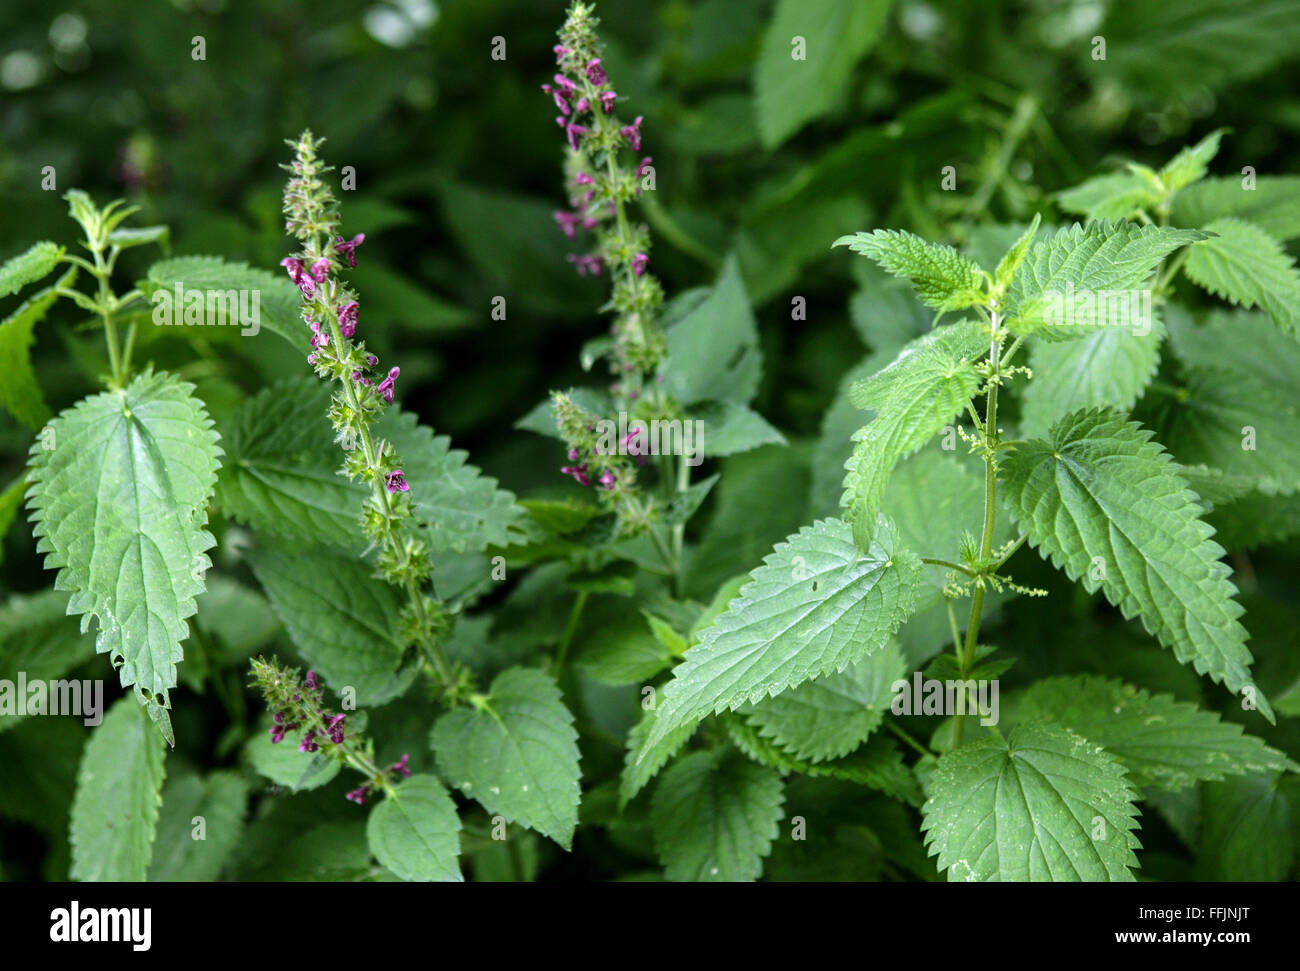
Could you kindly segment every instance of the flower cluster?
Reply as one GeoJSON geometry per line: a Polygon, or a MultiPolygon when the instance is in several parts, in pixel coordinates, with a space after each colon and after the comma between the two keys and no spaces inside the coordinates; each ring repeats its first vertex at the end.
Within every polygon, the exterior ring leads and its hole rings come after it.
{"type": "Polygon", "coordinates": [[[646,497],[644,503],[637,477],[637,467],[645,464],[648,447],[643,430],[640,426],[628,432],[615,444],[598,417],[575,402],[569,393],[552,392],[552,401],[559,431],[566,444],[568,463],[559,470],[585,487],[594,488],[603,503],[619,514],[619,533],[634,534],[641,532],[652,520],[653,499],[646,497]]]}
{"type": "Polygon", "coordinates": [[[554,49],[560,71],[542,89],[560,110],[556,122],[564,130],[567,142],[566,179],[570,208],[553,213],[560,230],[573,240],[581,229],[595,232],[595,244],[590,252],[568,256],[581,276],[609,277],[613,290],[611,306],[616,313],[609,356],[611,370],[617,377],[610,390],[620,402],[631,402],[642,396],[647,378],[656,372],[667,348],[655,315],[663,299],[663,290],[650,272],[650,241],[647,229],[630,221],[625,207],[646,187],[653,187],[652,158],[642,155],[642,116],[624,125],[614,111],[619,98],[604,68],[592,6],[578,1],[571,6],[554,49]],[[632,151],[635,163],[625,164],[619,159],[624,148],[632,151]]]}
{"type": "Polygon", "coordinates": [[[340,387],[333,396],[329,415],[338,441],[347,452],[343,470],[350,478],[370,482],[374,487],[362,510],[362,529],[381,550],[380,570],[391,583],[423,585],[430,575],[427,545],[413,530],[398,539],[396,526],[412,517],[408,481],[390,442],[373,440],[370,429],[377,414],[394,402],[400,367],[378,372],[378,360],[356,336],[362,320],[359,296],[338,276],[344,267],[356,268],[358,248],[366,241],[364,232],[347,239],[339,231],[339,207],[323,176],[331,170],[317,155],[321,141],[306,131],[293,145],[295,158],[286,167],[291,174],[284,193],[285,230],[303,244],[300,252],[281,261],[303,298],[303,320],[311,330],[308,359],[318,375],[337,381],[340,387]]]}

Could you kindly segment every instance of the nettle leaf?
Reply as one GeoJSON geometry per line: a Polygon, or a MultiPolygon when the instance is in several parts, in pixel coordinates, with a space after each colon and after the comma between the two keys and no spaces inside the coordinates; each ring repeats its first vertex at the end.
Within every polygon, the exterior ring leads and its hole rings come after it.
{"type": "Polygon", "coordinates": [[[4,297],[18,292],[21,288],[46,276],[56,268],[66,249],[50,241],[42,241],[32,245],[28,250],[0,264],[0,297],[4,297]]]}
{"type": "Polygon", "coordinates": [[[168,690],[176,685],[176,665],[184,656],[180,644],[189,635],[186,619],[196,612],[195,598],[204,591],[203,573],[211,564],[205,553],[216,541],[204,528],[222,449],[202,403],[192,395],[193,386],[168,374],[145,372],[123,390],[95,394],[57,416],[30,451],[28,500],[39,553],[46,553],[45,568],[59,570],[54,589],[71,592],[67,613],[83,615],[83,631],[94,616],[100,624],[96,650],[112,657],[124,688],[135,684],[156,704],[166,709],[168,690]],[[52,451],[42,447],[46,440],[55,442],[52,451]]]}
{"type": "Polygon", "coordinates": [[[859,409],[875,409],[875,418],[853,435],[854,451],[845,465],[844,491],[841,501],[860,547],[868,545],[890,474],[898,461],[921,447],[960,414],[979,387],[981,379],[975,365],[988,340],[980,323],[964,321],[939,329],[907,344],[893,363],[850,389],[850,400],[859,409]]]}
{"type": "Polygon", "coordinates": [[[449,436],[437,436],[412,413],[390,409],[374,424],[374,434],[391,442],[402,462],[414,509],[433,551],[480,552],[490,545],[504,546],[521,541],[524,512],[516,503],[513,494],[498,487],[496,479],[485,475],[476,467],[466,462],[468,452],[452,448],[449,436]]]}
{"type": "Polygon", "coordinates": [[[1278,882],[1287,879],[1297,852],[1296,818],[1300,808],[1296,805],[1293,788],[1288,792],[1283,773],[1263,773],[1206,784],[1202,789],[1202,810],[1196,878],[1201,880],[1278,882]]]}
{"type": "Polygon", "coordinates": [[[333,442],[327,413],[331,397],[321,381],[306,376],[276,383],[246,401],[222,430],[227,459],[217,481],[216,503],[224,513],[259,530],[283,537],[348,546],[358,545],[361,493],[339,474],[342,454],[333,442]]]}
{"type": "Polygon", "coordinates": [[[882,649],[911,611],[919,585],[921,564],[915,555],[897,546],[892,526],[883,521],[868,552],[860,552],[846,523],[829,518],[809,526],[775,547],[714,626],[700,633],[700,643],[687,651],[662,693],[662,701],[644,749],[651,750],[673,730],[699,721],[707,715],[770,697],[821,675],[836,672],[882,649]]]}
{"type": "MultiPolygon", "coordinates": [[[[48,287],[36,293],[0,324],[0,404],[16,418],[33,429],[44,424],[50,418],[50,411],[34,373],[30,357],[30,350],[34,340],[34,329],[45,317],[59,297],[55,287],[48,287]]],[[[58,281],[57,287],[71,286],[77,273],[74,266],[58,281]]]]}
{"type": "Polygon", "coordinates": [[[846,755],[863,743],[882,722],[893,694],[891,685],[905,674],[904,662],[897,644],[891,641],[877,652],[837,673],[829,674],[754,705],[748,712],[748,720],[760,733],[796,758],[818,763],[846,755]]]}
{"type": "Polygon", "coordinates": [[[1248,189],[1244,177],[1232,176],[1207,179],[1180,192],[1174,200],[1171,218],[1181,226],[1201,227],[1224,217],[1237,217],[1253,223],[1274,239],[1285,241],[1300,235],[1300,176],[1258,176],[1248,189]]]}
{"type": "Polygon", "coordinates": [[[405,648],[399,630],[399,619],[405,600],[396,589],[374,575],[373,567],[349,554],[325,549],[258,549],[245,553],[249,563],[299,652],[337,694],[347,687],[355,689],[357,704],[379,704],[392,698],[406,682],[399,670],[405,648]]]}
{"type": "Polygon", "coordinates": [[[1160,170],[1158,174],[1161,183],[1168,192],[1175,193],[1202,179],[1207,174],[1209,162],[1218,154],[1222,137],[1228,129],[1220,128],[1210,133],[1197,143],[1183,149],[1160,170]]]}
{"type": "Polygon", "coordinates": [[[1064,211],[1085,216],[1088,221],[1111,220],[1124,220],[1141,210],[1150,209],[1160,202],[1160,196],[1152,182],[1138,172],[1128,170],[1094,177],[1056,195],[1057,202],[1064,211]]]}
{"type": "MultiPolygon", "coordinates": [[[[244,291],[249,294],[250,311],[252,294],[257,293],[257,332],[253,331],[253,324],[236,327],[228,318],[224,326],[186,327],[183,333],[215,338],[240,334],[247,328],[249,337],[257,337],[263,328],[278,335],[298,348],[305,348],[309,333],[302,317],[302,296],[285,274],[271,272],[214,256],[184,256],[156,262],[149,268],[146,279],[137,284],[151,301],[159,290],[174,293],[179,284],[183,293],[199,291],[208,292],[244,291]]],[[[184,304],[171,309],[176,318],[183,317],[184,304]]]]}
{"type": "Polygon", "coordinates": [[[878,229],[871,233],[861,232],[838,238],[831,246],[845,245],[852,251],[869,257],[895,276],[908,280],[926,305],[941,311],[961,310],[983,303],[987,275],[976,263],[952,247],[930,242],[906,231],[878,229]]]}
{"type": "Polygon", "coordinates": [[[733,402],[718,402],[704,405],[694,410],[687,420],[697,420],[703,422],[703,433],[701,439],[703,454],[708,457],[722,457],[745,452],[770,444],[787,445],[785,437],[759,414],[744,405],[733,402]]]}
{"type": "Polygon", "coordinates": [[[1054,425],[1048,440],[1030,440],[1003,459],[1002,474],[1013,516],[1029,536],[1031,544],[1091,593],[1100,588],[1128,619],[1140,614],[1145,628],[1182,661],[1239,693],[1248,687],[1261,711],[1273,721],[1267,701],[1251,680],[1245,630],[1237,619],[1242,613],[1228,567],[1219,560],[1225,550],[1210,538],[1214,530],[1202,521],[1196,499],[1162,447],[1151,440],[1151,432],[1111,412],[1100,410],[1073,414],[1054,425]]]}
{"type": "Polygon", "coordinates": [[[942,755],[928,784],[923,823],[928,848],[950,881],[1132,881],[1139,841],[1131,831],[1137,828],[1136,790],[1130,785],[1120,762],[1099,746],[1058,725],[1022,723],[1005,739],[993,735],[978,739],[942,755]]]}
{"type": "Polygon", "coordinates": [[[1032,221],[1016,239],[998,262],[994,274],[995,283],[1001,287],[1008,285],[1013,279],[1026,258],[1041,225],[1041,214],[1035,213],[1032,221]]]}
{"type": "MultiPolygon", "coordinates": [[[[29,683],[62,679],[72,670],[92,658],[95,653],[93,640],[81,633],[75,620],[67,616],[67,599],[61,591],[48,590],[29,596],[13,596],[0,609],[0,677],[15,681],[19,672],[24,672],[29,683]]],[[[0,733],[12,728],[23,722],[25,714],[0,714],[0,733]]]]}
{"type": "Polygon", "coordinates": [[[151,882],[211,882],[219,877],[228,856],[238,843],[243,832],[249,789],[248,782],[237,772],[221,771],[202,777],[190,774],[170,779],[163,791],[161,816],[148,877],[151,882]],[[195,836],[201,824],[202,837],[195,836]]]}
{"type": "MultiPolygon", "coordinates": [[[[1224,483],[1242,483],[1245,487],[1230,495],[1214,496],[1199,482],[1192,484],[1201,497],[1219,505],[1255,489],[1267,495],[1300,490],[1300,409],[1294,395],[1295,374],[1300,373],[1300,344],[1277,329],[1263,313],[1219,310],[1198,326],[1182,311],[1170,307],[1170,337],[1175,356],[1184,365],[1181,393],[1152,402],[1150,423],[1156,430],[1158,438],[1186,466],[1204,465],[1219,471],[1224,483]]],[[[1260,516],[1256,524],[1263,525],[1272,517],[1260,516]]]]}
{"type": "Polygon", "coordinates": [[[755,100],[759,132],[765,148],[774,148],[807,123],[832,108],[847,84],[857,62],[879,40],[891,4],[890,0],[779,0],[763,39],[754,74],[755,100]],[[792,40],[797,37],[803,40],[802,50],[792,40]]]}
{"type": "Polygon", "coordinates": [[[1267,311],[1277,325],[1294,336],[1300,337],[1300,275],[1279,242],[1258,226],[1238,217],[1227,217],[1210,222],[1205,228],[1219,235],[1201,243],[1191,250],[1184,268],[1187,277],[1210,293],[1247,308],[1258,306],[1267,311]]]}
{"type": "Polygon", "coordinates": [[[694,733],[698,721],[683,722],[672,727],[656,738],[652,738],[660,710],[652,707],[645,711],[640,721],[628,732],[623,770],[620,781],[619,794],[620,807],[625,807],[655,776],[686,743],[694,733]]]}
{"type": "Polygon", "coordinates": [[[1055,722],[1104,747],[1123,764],[1135,786],[1179,790],[1203,780],[1220,780],[1228,776],[1299,767],[1282,754],[1234,723],[1221,721],[1219,715],[1165,694],[1156,695],[1118,680],[1091,675],[1047,678],[1034,684],[1023,694],[1016,709],[1017,720],[1055,722]]]}
{"type": "Polygon", "coordinates": [[[143,881],[147,873],[159,815],[160,794],[164,778],[164,741],[148,723],[144,710],[131,697],[123,697],[113,705],[93,733],[83,752],[71,814],[69,837],[72,849],[71,878],[80,881],[143,881]]]}
{"type": "Polygon", "coordinates": [[[1127,328],[1105,328],[1067,342],[1035,342],[1031,347],[1030,364],[1034,375],[1023,390],[1022,431],[1027,435],[1042,435],[1059,419],[1074,411],[1108,405],[1127,412],[1142,395],[1157,371],[1165,328],[1159,319],[1152,317],[1146,334],[1127,328]]]}
{"type": "Polygon", "coordinates": [[[731,747],[718,750],[694,752],[680,759],[667,771],[654,792],[650,815],[657,851],[669,881],[755,881],[762,873],[762,864],[779,832],[784,785],[778,771],[753,763],[731,747]]]}
{"type": "Polygon", "coordinates": [[[665,391],[684,406],[706,401],[728,401],[740,404],[747,404],[757,392],[762,372],[762,354],[755,320],[735,256],[729,257],[707,297],[681,319],[667,328],[667,357],[662,369],[665,391]]]}
{"type": "Polygon", "coordinates": [[[1131,312],[1135,293],[1146,289],[1158,264],[1174,250],[1206,238],[1206,232],[1102,221],[1065,227],[1035,243],[1010,288],[1004,310],[1008,330],[1015,334],[1037,333],[1052,339],[1074,339],[1097,327],[1131,325],[1121,314],[1131,312]]]}
{"type": "Polygon", "coordinates": [[[490,813],[502,815],[550,837],[569,850],[578,816],[580,768],[573,717],[564,704],[554,679],[540,670],[518,667],[501,672],[493,681],[487,697],[475,699],[475,710],[459,708],[440,717],[430,738],[442,772],[454,786],[483,805],[490,813]]]}
{"type": "Polygon", "coordinates": [[[463,882],[458,862],[460,823],[453,800],[435,776],[417,774],[406,780],[371,810],[366,827],[366,837],[371,851],[379,862],[404,881],[463,882]]]}

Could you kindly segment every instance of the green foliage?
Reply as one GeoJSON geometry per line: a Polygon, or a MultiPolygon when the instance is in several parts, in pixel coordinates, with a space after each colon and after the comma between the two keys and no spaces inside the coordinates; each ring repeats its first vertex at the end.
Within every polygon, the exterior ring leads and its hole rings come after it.
{"type": "Polygon", "coordinates": [[[1225,216],[1210,223],[1204,228],[1217,234],[1192,249],[1186,265],[1187,276],[1207,291],[1246,308],[1259,306],[1266,310],[1279,327],[1300,339],[1300,277],[1292,258],[1286,255],[1280,244],[1263,229],[1243,219],[1225,216]]]}
{"type": "Polygon", "coordinates": [[[432,775],[414,775],[388,794],[383,801],[371,810],[366,826],[366,839],[376,859],[403,880],[430,882],[458,882],[463,880],[457,861],[460,850],[460,825],[455,806],[443,785],[432,775]]]}
{"type": "Polygon", "coordinates": [[[861,232],[837,239],[833,245],[844,245],[854,252],[870,257],[895,276],[909,281],[925,304],[941,311],[961,310],[982,303],[986,276],[976,264],[951,247],[933,244],[907,232],[886,230],[877,230],[872,233],[861,232]]]}
{"type": "Polygon", "coordinates": [[[51,242],[46,241],[34,244],[26,251],[9,259],[0,265],[0,298],[16,293],[23,287],[48,275],[58,264],[64,253],[64,248],[51,242]]]}

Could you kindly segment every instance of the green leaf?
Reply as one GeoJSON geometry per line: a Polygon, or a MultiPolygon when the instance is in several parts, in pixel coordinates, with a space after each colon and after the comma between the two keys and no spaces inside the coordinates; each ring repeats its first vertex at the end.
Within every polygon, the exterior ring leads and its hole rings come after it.
{"type": "Polygon", "coordinates": [[[372,810],[367,821],[366,835],[371,851],[379,862],[404,881],[462,882],[463,878],[458,865],[460,823],[453,800],[435,776],[417,774],[406,780],[372,810]]]}
{"type": "Polygon", "coordinates": [[[1131,831],[1137,827],[1136,790],[1130,785],[1120,762],[1100,747],[1057,725],[1021,724],[1005,739],[990,735],[943,754],[928,785],[923,824],[929,850],[950,881],[1130,881],[1137,862],[1133,850],[1141,845],[1131,831]]]}
{"type": "Polygon", "coordinates": [[[222,429],[227,458],[217,480],[216,503],[225,514],[264,532],[287,538],[355,547],[360,541],[359,512],[364,493],[339,474],[343,455],[333,442],[327,415],[331,398],[325,385],[308,375],[279,382],[247,400],[222,429]]]}
{"type": "Polygon", "coordinates": [[[21,288],[46,276],[54,270],[66,249],[52,242],[44,241],[34,244],[23,253],[11,258],[0,266],[0,297],[4,297],[18,292],[21,288]]]}
{"type": "Polygon", "coordinates": [[[692,484],[672,498],[663,508],[660,521],[667,526],[674,526],[686,523],[698,510],[720,477],[717,473],[703,480],[692,484]]]}
{"type": "Polygon", "coordinates": [[[511,493],[498,487],[497,481],[466,461],[469,453],[452,447],[448,436],[437,436],[412,413],[389,408],[374,424],[374,435],[391,442],[401,460],[414,510],[433,552],[480,552],[490,545],[505,546],[520,540],[524,513],[511,493]]]}
{"type": "MultiPolygon", "coordinates": [[[[161,301],[155,294],[165,292],[172,294],[170,303],[175,303],[174,295],[178,285],[183,295],[191,291],[202,291],[205,295],[209,292],[248,291],[251,311],[251,294],[257,293],[257,331],[253,331],[253,323],[236,328],[228,318],[225,326],[204,326],[196,333],[206,337],[240,335],[247,328],[249,337],[257,337],[262,329],[268,330],[288,341],[296,348],[305,348],[310,334],[302,318],[302,296],[285,275],[251,267],[242,262],[227,261],[217,256],[185,256],[156,262],[149,268],[146,279],[137,284],[151,301],[161,301]]],[[[183,320],[184,303],[171,309],[173,314],[183,320]]],[[[155,302],[155,312],[164,304],[155,302]]]]}
{"type": "MultiPolygon", "coordinates": [[[[295,792],[316,789],[333,780],[339,773],[342,764],[318,753],[314,755],[298,751],[297,744],[287,737],[279,743],[273,742],[270,732],[271,722],[269,718],[263,718],[259,731],[246,745],[244,750],[249,762],[256,771],[277,785],[295,792]]],[[[355,730],[355,715],[350,715],[349,730],[355,730]]]]}
{"type": "Polygon", "coordinates": [[[941,311],[959,310],[983,303],[986,275],[977,264],[950,246],[932,243],[906,231],[878,229],[871,233],[860,232],[838,238],[832,245],[848,247],[851,251],[871,258],[896,277],[908,280],[926,305],[941,311]]]}
{"type": "Polygon", "coordinates": [[[490,813],[502,815],[550,837],[569,850],[578,816],[580,768],[573,717],[565,706],[554,679],[537,669],[514,667],[496,676],[486,697],[475,697],[475,710],[459,708],[439,717],[430,739],[442,772],[462,793],[479,801],[490,813]]]}
{"type": "Polygon", "coordinates": [[[914,555],[896,545],[892,526],[883,522],[868,553],[859,552],[847,523],[834,519],[816,522],[776,546],[713,627],[702,632],[699,644],[688,650],[663,692],[661,706],[644,749],[649,751],[678,727],[700,721],[704,716],[777,694],[816,677],[841,670],[881,649],[911,611],[920,578],[920,564],[914,555]]]}
{"type": "Polygon", "coordinates": [[[1300,176],[1258,176],[1253,183],[1253,188],[1246,188],[1244,177],[1231,176],[1207,179],[1180,192],[1173,203],[1172,219],[1181,226],[1200,227],[1224,217],[1237,217],[1251,222],[1275,239],[1285,241],[1300,235],[1300,176]]]}
{"type": "MultiPolygon", "coordinates": [[[[94,656],[94,640],[82,635],[74,618],[68,617],[66,611],[67,599],[60,591],[48,590],[29,596],[12,596],[0,609],[0,677],[15,682],[19,672],[24,672],[28,683],[57,681],[94,656]]],[[[25,716],[16,712],[6,712],[0,706],[0,733],[17,726],[25,716]]]]}
{"type": "Polygon", "coordinates": [[[1196,144],[1183,149],[1160,170],[1159,178],[1166,191],[1170,193],[1175,193],[1200,180],[1206,175],[1209,163],[1218,153],[1222,136],[1228,129],[1221,128],[1212,132],[1196,144]]]}
{"type": "Polygon", "coordinates": [[[1277,325],[1300,339],[1300,274],[1280,243],[1256,225],[1236,217],[1226,217],[1209,223],[1205,228],[1219,235],[1199,244],[1191,250],[1184,268],[1187,277],[1209,292],[1238,305],[1248,308],[1258,306],[1267,311],[1277,325]]]}
{"type": "Polygon", "coordinates": [[[1041,225],[1041,214],[1036,213],[1031,223],[1008,250],[999,262],[994,273],[995,282],[1000,288],[1010,284],[1024,261],[1041,225]]]}
{"type": "MultiPolygon", "coordinates": [[[[30,358],[30,350],[34,340],[34,329],[45,317],[58,298],[55,288],[51,287],[39,291],[25,302],[0,325],[0,404],[16,418],[33,429],[44,424],[50,418],[50,411],[34,373],[30,358]]],[[[76,267],[64,274],[56,286],[70,286],[75,279],[76,267]]]]}
{"type": "Polygon", "coordinates": [[[1037,682],[1024,693],[1016,709],[1017,720],[1055,722],[1100,745],[1124,765],[1134,786],[1179,790],[1203,780],[1221,780],[1227,776],[1297,767],[1282,753],[1269,747],[1234,723],[1221,721],[1219,715],[1165,694],[1156,695],[1118,680],[1091,675],[1048,678],[1037,682]]]}
{"type": "Polygon", "coordinates": [[[586,675],[603,684],[612,685],[644,684],[673,662],[673,656],[648,628],[642,616],[633,615],[624,617],[614,625],[606,625],[592,643],[584,649],[578,660],[578,665],[586,675]]]}
{"type": "Polygon", "coordinates": [[[697,440],[702,442],[703,454],[708,457],[723,457],[749,451],[770,444],[787,445],[785,437],[759,414],[742,404],[727,401],[707,404],[693,411],[691,418],[703,422],[703,435],[697,440]]]}
{"type": "Polygon", "coordinates": [[[1033,377],[1025,386],[1023,393],[1022,430],[1025,435],[1042,435],[1059,419],[1074,411],[1108,405],[1127,412],[1142,395],[1155,374],[1159,364],[1164,325],[1156,318],[1151,318],[1149,331],[1143,333],[1127,328],[1106,328],[1089,333],[1073,341],[1032,343],[1030,361],[1033,377]]]}
{"type": "Polygon", "coordinates": [[[748,711],[748,720],[760,733],[796,758],[817,763],[847,755],[863,743],[882,722],[893,694],[892,684],[905,675],[904,661],[896,643],[891,641],[879,651],[837,673],[830,674],[758,703],[748,711]]]}
{"type": "Polygon", "coordinates": [[[853,435],[854,451],[845,466],[844,491],[841,501],[860,547],[868,545],[889,477],[898,461],[922,446],[961,413],[981,383],[974,364],[988,344],[981,325],[971,320],[940,328],[906,345],[893,363],[850,389],[850,399],[857,408],[876,410],[875,418],[853,435]]]}
{"type": "Polygon", "coordinates": [[[191,394],[193,386],[166,374],[145,372],[124,390],[100,393],[59,414],[49,425],[53,437],[44,436],[30,448],[28,499],[39,553],[46,553],[45,568],[59,570],[54,589],[70,591],[69,614],[83,614],[83,631],[94,616],[100,624],[96,650],[111,656],[123,687],[134,685],[165,708],[188,629],[186,619],[196,612],[195,597],[204,592],[203,573],[211,564],[205,553],[216,541],[204,528],[221,452],[203,404],[191,394]],[[54,442],[53,451],[42,448],[47,439],[54,442]]]}
{"type": "Polygon", "coordinates": [[[117,228],[108,233],[107,240],[110,245],[124,249],[155,243],[159,243],[166,253],[170,243],[170,228],[164,224],[145,227],[131,228],[117,228]]]}
{"type": "Polygon", "coordinates": [[[70,838],[72,849],[71,878],[80,881],[142,881],[146,877],[158,820],[161,790],[164,778],[164,742],[158,733],[150,727],[139,703],[126,696],[115,703],[94,732],[82,756],[71,815],[70,838]]]}
{"type": "Polygon", "coordinates": [[[628,732],[623,771],[620,781],[619,794],[620,807],[625,807],[684,745],[694,733],[698,723],[693,721],[677,724],[652,740],[660,710],[655,707],[646,708],[640,721],[628,732]]]}
{"type": "Polygon", "coordinates": [[[1088,221],[1127,219],[1138,211],[1150,209],[1160,203],[1160,196],[1152,182],[1136,171],[1127,170],[1094,177],[1056,195],[1057,202],[1064,211],[1085,216],[1088,221]]]}
{"type": "Polygon", "coordinates": [[[1245,647],[1246,632],[1237,619],[1242,613],[1228,567],[1220,561],[1224,549],[1211,539],[1214,530],[1200,519],[1200,507],[1166,453],[1141,426],[1107,411],[1088,411],[1068,416],[1054,426],[1048,440],[1032,440],[1005,457],[1002,472],[1012,514],[1042,554],[1093,593],[1100,587],[1127,619],[1140,614],[1145,628],[1182,661],[1238,692],[1252,687],[1258,707],[1272,721],[1271,708],[1250,679],[1251,652],[1245,647]]]}
{"type": "Polygon", "coordinates": [[[1158,264],[1175,249],[1207,238],[1201,231],[1101,221],[1067,227],[1035,243],[1008,292],[1005,310],[1007,329],[1014,334],[1042,333],[1049,338],[1079,338],[1091,328],[1126,325],[1128,321],[1117,317],[1117,309],[1128,307],[1134,293],[1147,289],[1158,264]],[[1118,308],[1112,295],[1123,297],[1118,308]]]}
{"type": "Polygon", "coordinates": [[[780,0],[765,32],[755,68],[754,83],[758,128],[765,148],[773,149],[807,123],[832,108],[847,85],[857,62],[878,41],[891,5],[890,0],[780,0]]]}
{"type": "Polygon", "coordinates": [[[707,298],[684,317],[667,328],[667,357],[662,369],[664,390],[684,406],[704,401],[727,401],[744,405],[757,393],[762,371],[762,355],[755,321],[736,260],[732,257],[727,260],[707,298]]]}
{"type": "Polygon", "coordinates": [[[163,791],[161,813],[149,876],[150,882],[210,882],[219,878],[226,859],[242,837],[249,785],[237,772],[213,772],[204,778],[191,774],[170,779],[163,791]]]}
{"type": "Polygon", "coordinates": [[[1206,784],[1202,790],[1202,816],[1196,877],[1201,880],[1278,882],[1287,878],[1296,854],[1296,825],[1297,805],[1284,786],[1285,777],[1280,773],[1263,773],[1206,784]]]}
{"type": "Polygon", "coordinates": [[[0,564],[4,561],[4,541],[13,523],[18,511],[22,506],[28,483],[25,472],[17,477],[0,495],[0,564]]]}
{"type": "Polygon", "coordinates": [[[351,555],[323,549],[259,549],[247,552],[246,557],[299,652],[313,666],[334,693],[349,687],[355,690],[358,705],[384,703],[406,684],[399,671],[405,648],[399,630],[399,619],[405,600],[398,591],[374,575],[371,567],[351,555]]]}
{"type": "Polygon", "coordinates": [[[651,805],[651,821],[656,847],[669,881],[755,881],[762,873],[762,863],[778,834],[783,801],[783,783],[778,771],[755,764],[731,747],[719,750],[695,752],[680,759],[667,771],[657,787],[651,805]]]}

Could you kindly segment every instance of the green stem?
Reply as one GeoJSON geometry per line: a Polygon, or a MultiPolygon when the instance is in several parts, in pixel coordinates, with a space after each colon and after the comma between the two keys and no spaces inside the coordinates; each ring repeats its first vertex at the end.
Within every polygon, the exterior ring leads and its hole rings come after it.
{"type": "Polygon", "coordinates": [[[933,757],[934,753],[915,739],[908,733],[891,720],[886,720],[885,723],[887,727],[903,741],[923,756],[928,756],[933,757]]]}
{"type": "Polygon", "coordinates": [[[588,598],[588,592],[584,590],[579,592],[572,607],[556,658],[554,675],[557,681],[563,668],[565,660],[577,628],[588,598]]]}
{"type": "Polygon", "coordinates": [[[921,561],[924,563],[943,567],[960,572],[972,578],[978,575],[975,571],[965,566],[945,559],[928,557],[920,557],[921,561]]]}
{"type": "MultiPolygon", "coordinates": [[[[683,553],[685,522],[674,525],[672,533],[672,548],[674,571],[674,588],[676,596],[680,599],[683,595],[684,580],[683,567],[683,553]]],[[[679,495],[683,493],[689,488],[690,480],[690,469],[684,454],[680,458],[676,486],[676,491],[679,495]]]]}

